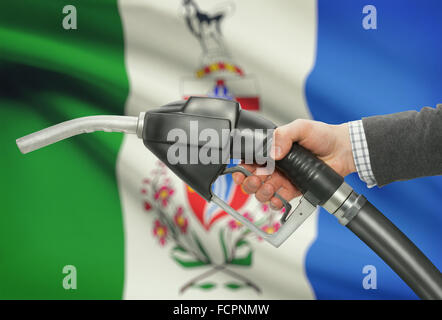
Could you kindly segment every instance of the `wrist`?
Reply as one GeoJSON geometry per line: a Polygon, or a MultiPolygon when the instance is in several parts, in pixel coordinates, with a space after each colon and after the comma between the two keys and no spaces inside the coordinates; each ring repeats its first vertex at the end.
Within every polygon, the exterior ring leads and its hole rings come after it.
{"type": "Polygon", "coordinates": [[[357,121],[352,121],[347,124],[351,145],[354,165],[359,176],[362,181],[366,182],[368,187],[374,187],[377,183],[373,172],[371,166],[369,151],[362,120],[355,120],[357,121]]]}
{"type": "Polygon", "coordinates": [[[358,171],[355,164],[353,152],[352,148],[352,144],[350,136],[350,132],[349,128],[348,123],[344,123],[339,125],[339,133],[340,149],[342,152],[341,156],[343,163],[345,172],[344,176],[358,171]]]}

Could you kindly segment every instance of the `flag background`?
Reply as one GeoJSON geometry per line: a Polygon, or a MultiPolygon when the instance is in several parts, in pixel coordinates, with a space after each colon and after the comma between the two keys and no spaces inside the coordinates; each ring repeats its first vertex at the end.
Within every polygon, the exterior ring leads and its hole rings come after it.
{"type": "MultiPolygon", "coordinates": [[[[220,243],[220,232],[226,232],[225,239],[234,239],[242,230],[232,230],[229,217],[225,216],[213,223],[208,230],[203,228],[194,210],[195,204],[182,182],[172,175],[166,175],[170,182],[168,186],[174,192],[167,206],[145,211],[142,200],[147,200],[153,207],[151,195],[157,194],[158,188],[147,188],[146,197],[140,195],[144,179],[154,180],[154,172],[157,167],[155,157],[143,147],[141,141],[134,136],[126,135],[121,147],[117,164],[118,182],[124,218],[125,242],[125,277],[124,298],[215,299],[313,299],[314,294],[305,273],[305,255],[316,235],[316,223],[317,215],[313,215],[284,246],[276,250],[266,243],[247,237],[251,264],[247,265],[225,263],[223,256],[223,247],[220,243]],[[163,247],[152,234],[160,209],[173,216],[172,206],[180,205],[189,224],[189,233],[197,234],[211,259],[211,263],[200,267],[185,268],[173,261],[175,242],[169,239],[163,247]],[[203,277],[191,290],[181,291],[192,279],[203,277]],[[220,266],[227,266],[227,272],[216,272],[208,277],[203,276],[220,266]],[[256,285],[255,290],[248,284],[256,285]]],[[[316,3],[301,1],[280,1],[277,6],[270,2],[264,2],[257,5],[254,0],[233,1],[234,10],[225,15],[221,23],[223,45],[228,48],[228,55],[221,58],[242,68],[245,76],[232,78],[241,81],[252,78],[257,82],[261,113],[278,123],[297,117],[310,117],[306,103],[303,85],[313,65],[316,28],[316,3]],[[273,15],[278,17],[278,22],[269,27],[262,22],[273,15]],[[278,44],[274,46],[263,45],[274,41],[278,44]]],[[[160,105],[182,98],[182,88],[189,77],[196,78],[195,74],[206,59],[198,40],[190,31],[186,24],[183,1],[162,1],[125,0],[118,3],[125,37],[125,51],[126,67],[131,88],[126,106],[126,114],[134,115],[148,108],[160,105]],[[152,26],[165,25],[161,29],[152,26]]],[[[203,15],[214,16],[220,10],[226,10],[219,0],[196,2],[203,15]]],[[[228,202],[233,201],[232,181],[225,176],[218,179],[217,192],[228,202]]],[[[249,198],[240,209],[240,213],[248,213],[255,218],[262,210],[254,198],[249,198]]],[[[213,87],[217,76],[200,79],[213,87]]],[[[214,211],[209,205],[203,211],[203,217],[209,217],[214,211]]],[[[232,85],[231,90],[239,89],[232,85]]]]}
{"type": "MultiPolygon", "coordinates": [[[[424,106],[434,106],[442,100],[442,61],[439,56],[442,51],[442,22],[439,17],[442,7],[441,1],[370,1],[378,10],[378,30],[364,30],[361,26],[362,9],[367,3],[363,1],[324,1],[318,1],[318,45],[315,66],[306,83],[306,94],[309,107],[315,119],[331,123],[338,123],[368,116],[411,110],[418,110],[424,106]]],[[[356,299],[374,298],[391,299],[413,299],[415,295],[392,270],[361,241],[355,239],[354,235],[346,228],[336,228],[332,217],[321,209],[318,226],[318,237],[309,251],[306,261],[308,276],[314,288],[317,298],[356,299]],[[375,293],[365,290],[354,290],[356,281],[360,279],[361,271],[364,265],[373,265],[377,268],[378,288],[375,293]],[[332,264],[322,264],[325,259],[332,264]]],[[[379,188],[367,189],[354,173],[346,179],[358,193],[362,193],[421,249],[440,270],[442,263],[441,243],[442,211],[441,207],[442,177],[428,177],[395,183],[379,188]]]]}
{"type": "Polygon", "coordinates": [[[99,114],[123,114],[128,90],[128,82],[124,64],[123,34],[116,1],[75,1],[78,12],[78,29],[72,32],[62,29],[62,8],[68,3],[58,0],[52,1],[2,1],[0,5],[0,67],[1,143],[3,150],[1,161],[1,197],[2,207],[0,218],[0,299],[22,299],[121,298],[123,285],[124,252],[121,210],[115,176],[115,163],[122,135],[101,133],[76,137],[43,152],[35,152],[26,157],[19,152],[14,140],[23,135],[71,118],[99,114]],[[82,278],[77,290],[67,291],[62,288],[63,266],[74,264],[82,278]]]}
{"type": "MultiPolygon", "coordinates": [[[[200,48],[185,26],[180,1],[162,2],[143,0],[105,1],[77,0],[78,30],[63,30],[62,25],[64,0],[30,1],[3,1],[0,5],[0,100],[3,155],[0,160],[2,171],[0,229],[0,299],[84,299],[224,297],[231,298],[415,299],[415,295],[375,254],[325,212],[313,216],[285,246],[277,250],[258,242],[253,243],[255,261],[251,267],[233,269],[259,283],[264,293],[258,296],[252,291],[189,291],[189,295],[179,295],[177,285],[188,272],[176,265],[152,235],[151,217],[147,217],[138,194],[142,178],[147,176],[155,161],[139,142],[119,134],[97,133],[76,137],[24,156],[16,149],[15,138],[70,118],[99,114],[131,114],[180,98],[180,78],[190,76],[199,62],[200,48]],[[78,268],[78,290],[64,290],[62,268],[70,263],[78,268]],[[378,272],[378,290],[362,289],[363,265],[374,265],[378,272]]],[[[234,0],[235,9],[222,25],[224,38],[235,60],[257,79],[263,114],[281,124],[297,117],[308,117],[332,123],[354,120],[366,116],[415,109],[442,102],[441,19],[442,5],[437,1],[370,1],[378,10],[378,30],[363,30],[362,23],[364,1],[285,1],[259,3],[234,0]]],[[[368,190],[354,174],[346,179],[358,192],[362,193],[415,242],[438,268],[442,268],[441,203],[442,182],[440,177],[428,177],[368,190]]],[[[190,220],[216,257],[216,236],[199,229],[196,220],[190,220]]],[[[219,5],[218,1],[197,1],[202,9],[209,10],[219,5]]],[[[186,204],[184,189],[177,188],[176,198],[186,204]]],[[[228,223],[225,218],[214,230],[228,223]]]]}

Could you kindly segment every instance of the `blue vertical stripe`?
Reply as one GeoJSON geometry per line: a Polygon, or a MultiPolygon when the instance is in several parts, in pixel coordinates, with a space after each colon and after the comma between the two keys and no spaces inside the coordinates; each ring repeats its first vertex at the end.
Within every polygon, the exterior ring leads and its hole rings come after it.
{"type": "MultiPolygon", "coordinates": [[[[442,101],[442,1],[403,1],[318,0],[318,23],[317,54],[315,66],[307,81],[306,88],[307,101],[314,119],[330,123],[341,123],[367,116],[419,109],[424,106],[434,106],[442,101]],[[363,7],[369,3],[377,8],[377,30],[366,30],[362,27],[363,7]]],[[[415,295],[392,270],[361,241],[326,212],[322,211],[319,218],[318,236],[308,253],[306,262],[307,274],[318,299],[417,299],[415,295]],[[362,270],[365,265],[374,265],[377,269],[377,290],[365,290],[362,285],[363,275],[362,270]]],[[[345,179],[358,191],[362,193],[406,234],[433,262],[440,270],[442,266],[442,177],[429,177],[403,182],[396,182],[382,188],[367,189],[354,173],[345,179]]]]}

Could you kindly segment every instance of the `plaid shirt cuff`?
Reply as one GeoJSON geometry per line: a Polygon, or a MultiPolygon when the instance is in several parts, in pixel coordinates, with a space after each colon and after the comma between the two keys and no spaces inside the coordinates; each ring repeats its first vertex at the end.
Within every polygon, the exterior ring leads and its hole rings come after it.
{"type": "Polygon", "coordinates": [[[360,179],[366,183],[369,188],[373,187],[377,184],[371,166],[368,147],[364,130],[362,120],[356,120],[348,123],[353,155],[356,168],[360,179]]]}

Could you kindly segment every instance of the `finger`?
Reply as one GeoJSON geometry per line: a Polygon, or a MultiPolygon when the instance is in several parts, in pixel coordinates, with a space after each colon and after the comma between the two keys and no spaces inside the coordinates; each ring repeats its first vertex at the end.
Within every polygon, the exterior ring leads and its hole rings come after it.
{"type": "Polygon", "coordinates": [[[246,177],[243,181],[243,189],[247,192],[252,193],[256,193],[256,192],[262,184],[268,177],[268,175],[256,175],[254,174],[258,168],[259,166],[256,165],[254,170],[251,171],[252,175],[253,176],[246,177]]]}
{"type": "Polygon", "coordinates": [[[249,171],[252,175],[248,177],[245,178],[243,182],[243,187],[245,187],[249,190],[253,192],[250,193],[255,193],[261,185],[268,177],[267,175],[256,175],[255,173],[259,166],[257,165],[253,165],[249,171]]]}
{"type": "MultiPolygon", "coordinates": [[[[233,179],[236,184],[242,184],[246,178],[245,175],[240,172],[236,172],[232,174],[233,179]]],[[[255,171],[258,166],[259,165],[253,164],[241,164],[239,165],[252,173],[255,171]]]]}
{"type": "MultiPolygon", "coordinates": [[[[301,192],[295,188],[289,188],[291,189],[283,188],[282,188],[276,192],[287,201],[291,201],[292,199],[301,195],[301,192]]],[[[277,209],[281,209],[283,205],[282,201],[276,197],[272,197],[270,201],[270,204],[272,208],[277,209]]]]}
{"type": "Polygon", "coordinates": [[[260,178],[257,176],[253,175],[246,178],[243,183],[243,188],[246,193],[251,194],[256,192],[262,184],[262,182],[260,178]]]}
{"type": "Polygon", "coordinates": [[[266,184],[271,185],[274,191],[278,190],[286,185],[290,185],[290,184],[285,176],[284,176],[278,171],[274,171],[272,175],[268,176],[270,177],[263,183],[266,184]]]}
{"type": "Polygon", "coordinates": [[[273,196],[276,190],[287,190],[287,196],[291,196],[297,192],[296,188],[291,184],[283,174],[278,171],[275,171],[263,184],[256,193],[257,199],[262,202],[269,201],[273,196]]]}
{"type": "Polygon", "coordinates": [[[264,203],[265,202],[269,201],[272,197],[275,191],[273,190],[275,190],[271,184],[270,184],[265,183],[260,186],[255,195],[256,199],[259,201],[264,203]]]}
{"type": "Polygon", "coordinates": [[[283,205],[283,202],[279,199],[275,197],[273,197],[270,201],[270,207],[274,210],[278,210],[282,209],[283,205]]]}
{"type": "Polygon", "coordinates": [[[277,128],[274,133],[272,149],[276,161],[283,158],[290,150],[292,146],[293,142],[297,142],[301,141],[307,137],[310,132],[310,130],[312,123],[311,121],[300,119],[298,119],[290,123],[277,128]]]}
{"type": "Polygon", "coordinates": [[[238,184],[242,184],[245,178],[245,175],[239,172],[236,172],[232,174],[232,176],[234,183],[240,185],[238,184]]]}

